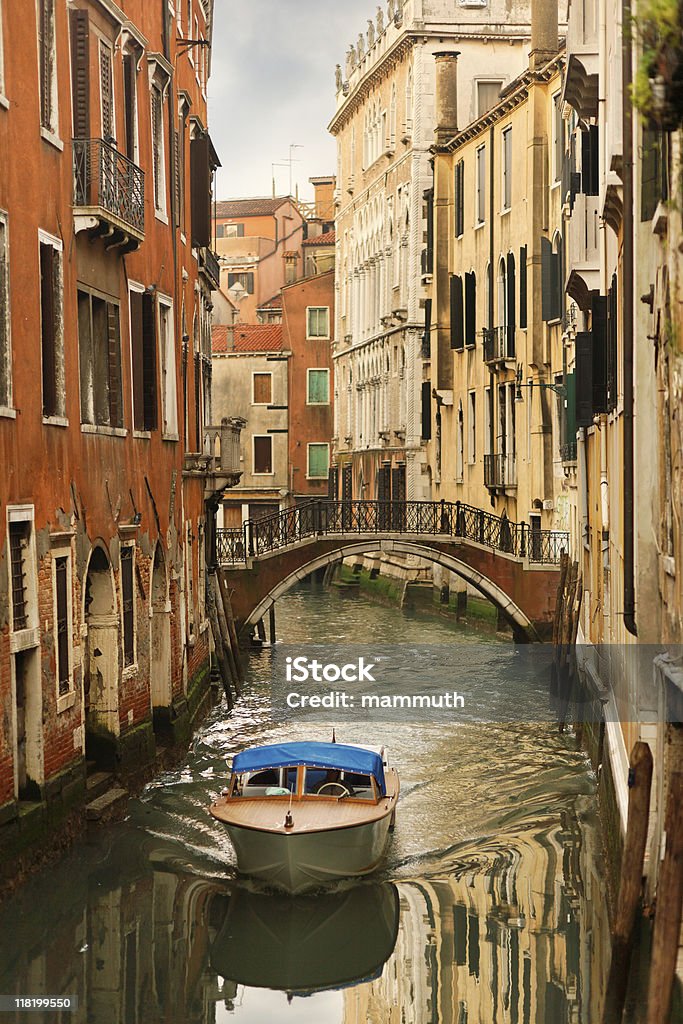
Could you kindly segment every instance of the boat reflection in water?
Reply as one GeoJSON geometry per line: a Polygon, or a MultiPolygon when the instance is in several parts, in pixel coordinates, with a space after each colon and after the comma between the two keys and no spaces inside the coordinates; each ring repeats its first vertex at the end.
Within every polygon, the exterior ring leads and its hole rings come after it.
{"type": "MultiPolygon", "coordinates": [[[[399,927],[399,894],[393,883],[359,885],[349,890],[295,897],[254,893],[238,888],[229,897],[223,925],[212,946],[210,960],[212,970],[225,979],[250,988],[266,988],[284,991],[292,995],[310,995],[316,992],[346,987],[380,978],[386,962],[394,951],[399,927]]],[[[216,923],[215,910],[211,918],[216,923]]]]}

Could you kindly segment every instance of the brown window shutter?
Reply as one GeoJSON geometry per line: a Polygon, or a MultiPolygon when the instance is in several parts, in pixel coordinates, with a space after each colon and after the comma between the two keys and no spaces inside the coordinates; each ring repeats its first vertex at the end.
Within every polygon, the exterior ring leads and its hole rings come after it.
{"type": "Polygon", "coordinates": [[[451,276],[450,281],[450,348],[459,350],[464,347],[463,299],[463,285],[461,276],[451,276]]]}
{"type": "Polygon", "coordinates": [[[194,389],[195,413],[196,451],[201,452],[203,448],[201,433],[201,357],[199,353],[194,353],[194,389]]]}
{"type": "Polygon", "coordinates": [[[107,141],[111,140],[114,135],[113,100],[111,49],[102,41],[100,47],[100,69],[101,91],[102,129],[102,137],[107,141]]]}
{"type": "Polygon", "coordinates": [[[119,306],[113,303],[107,303],[108,380],[109,402],[110,424],[115,427],[123,427],[123,421],[121,362],[119,306]]]}
{"type": "Polygon", "coordinates": [[[153,86],[151,96],[152,130],[153,168],[155,208],[160,209],[163,185],[161,159],[161,142],[162,120],[163,113],[161,92],[158,87],[153,86]]]}
{"type": "Polygon", "coordinates": [[[202,133],[191,141],[190,152],[191,175],[192,233],[192,245],[200,247],[209,246],[211,237],[210,226],[211,187],[210,186],[211,176],[209,160],[209,133],[202,133]]]}
{"type": "Polygon", "coordinates": [[[88,12],[83,10],[71,10],[70,15],[71,45],[72,59],[72,85],[73,129],[75,138],[88,138],[90,134],[90,93],[89,70],[89,21],[88,12]]]}
{"type": "Polygon", "coordinates": [[[142,297],[142,367],[143,417],[145,430],[156,430],[158,424],[157,415],[157,369],[156,346],[156,303],[153,295],[146,293],[142,297]]]}
{"type": "Polygon", "coordinates": [[[42,382],[43,388],[43,413],[47,416],[54,416],[57,410],[56,395],[55,309],[54,287],[55,283],[54,258],[54,249],[50,244],[40,243],[41,305],[42,382]]]}
{"type": "Polygon", "coordinates": [[[127,158],[135,160],[135,128],[136,106],[136,71],[135,58],[129,53],[124,55],[123,62],[124,108],[125,123],[124,140],[127,158]]]}
{"type": "Polygon", "coordinates": [[[38,32],[39,36],[40,72],[41,126],[52,129],[52,86],[53,64],[54,30],[54,0],[40,0],[40,8],[38,32]]]}

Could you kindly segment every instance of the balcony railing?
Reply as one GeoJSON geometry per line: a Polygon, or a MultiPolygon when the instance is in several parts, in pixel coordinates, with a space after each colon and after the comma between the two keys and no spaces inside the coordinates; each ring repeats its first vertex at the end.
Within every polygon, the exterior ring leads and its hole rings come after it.
{"type": "Polygon", "coordinates": [[[515,359],[514,338],[512,329],[504,325],[484,330],[483,335],[483,356],[486,363],[504,362],[509,359],[515,359]]]}
{"type": "Polygon", "coordinates": [[[116,227],[127,230],[140,241],[144,236],[144,171],[103,139],[73,139],[74,180],[74,206],[81,211],[85,210],[116,227]]]}
{"type": "Polygon", "coordinates": [[[489,454],[484,456],[484,482],[486,487],[493,488],[517,487],[516,458],[515,454],[489,454]]]}
{"type": "Polygon", "coordinates": [[[577,441],[575,439],[563,443],[560,447],[560,452],[562,463],[575,463],[577,460],[577,441]]]}
{"type": "Polygon", "coordinates": [[[213,287],[213,290],[217,290],[220,286],[220,266],[218,256],[208,247],[203,247],[200,251],[200,269],[203,270],[213,287]]]}

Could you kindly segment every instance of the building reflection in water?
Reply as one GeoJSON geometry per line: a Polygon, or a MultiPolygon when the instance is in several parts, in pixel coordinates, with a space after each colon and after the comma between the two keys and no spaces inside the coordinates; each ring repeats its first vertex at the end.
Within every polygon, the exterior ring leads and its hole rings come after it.
{"type": "Polygon", "coordinates": [[[428,877],[404,877],[392,883],[372,883],[319,897],[292,899],[249,891],[195,875],[191,866],[172,859],[169,849],[132,833],[125,834],[99,863],[97,850],[90,850],[90,861],[71,861],[55,871],[52,880],[12,901],[0,914],[0,992],[79,995],[78,1012],[46,1015],[45,1021],[106,1024],[206,1024],[248,1016],[246,1007],[277,1007],[305,996],[319,1000],[320,1024],[580,1024],[598,1019],[599,987],[590,980],[602,977],[608,943],[605,906],[600,896],[594,828],[583,829],[573,811],[564,811],[532,830],[484,841],[452,851],[428,877]],[[341,989],[334,1001],[316,994],[341,989]]]}

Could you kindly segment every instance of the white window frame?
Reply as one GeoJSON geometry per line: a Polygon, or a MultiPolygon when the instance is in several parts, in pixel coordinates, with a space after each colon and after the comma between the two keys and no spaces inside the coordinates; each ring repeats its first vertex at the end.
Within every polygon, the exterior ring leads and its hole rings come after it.
{"type": "MultiPolygon", "coordinates": [[[[5,295],[0,294],[0,309],[4,304],[5,316],[4,323],[0,323],[0,361],[4,363],[6,386],[6,391],[4,395],[0,391],[0,417],[16,418],[16,411],[13,407],[12,341],[11,322],[10,254],[9,233],[9,214],[0,208],[0,261],[4,252],[4,280],[0,277],[0,287],[5,295]]],[[[0,19],[3,13],[0,6],[0,19]]]]}
{"type": "Polygon", "coordinates": [[[330,306],[306,306],[306,340],[330,340],[330,306]],[[310,334],[310,313],[315,310],[319,312],[323,310],[326,311],[327,317],[327,334],[310,334]]]}
{"type": "Polygon", "coordinates": [[[137,646],[138,632],[136,588],[136,544],[135,540],[121,542],[120,550],[127,549],[132,549],[132,583],[131,587],[132,597],[133,631],[133,661],[130,665],[125,665],[125,637],[123,591],[123,563],[121,558],[119,562],[119,578],[118,583],[120,607],[120,648],[122,672],[123,677],[136,674],[138,670],[138,650],[137,646]]]}
{"type": "Polygon", "coordinates": [[[475,181],[475,226],[478,227],[486,223],[486,143],[476,148],[476,160],[475,164],[476,168],[475,181]],[[481,167],[483,161],[483,187],[480,187],[481,167]],[[480,208],[483,204],[483,218],[480,217],[480,208]]]}
{"type": "Polygon", "coordinates": [[[178,410],[175,347],[175,329],[173,301],[170,296],[159,293],[157,307],[157,331],[160,380],[161,414],[161,434],[163,440],[178,441],[178,410]],[[162,323],[166,323],[168,328],[166,335],[162,330],[162,323]]]}
{"type": "Polygon", "coordinates": [[[310,406],[330,406],[330,373],[329,368],[325,367],[307,367],[306,392],[306,404],[310,406]],[[327,401],[323,402],[315,402],[310,400],[310,376],[312,372],[326,374],[327,382],[327,401]]]}
{"type": "Polygon", "coordinates": [[[115,85],[114,60],[114,49],[110,41],[100,36],[98,50],[99,87],[100,105],[100,124],[102,137],[104,140],[103,106],[102,83],[102,58],[104,50],[108,51],[110,61],[111,111],[112,137],[116,139],[117,135],[116,108],[115,85]]]}
{"type": "MultiPolygon", "coordinates": [[[[134,69],[133,86],[133,108],[132,112],[133,124],[133,133],[134,139],[133,154],[130,158],[138,166],[140,162],[139,112],[138,93],[138,58],[134,49],[130,47],[124,50],[124,56],[128,57],[132,60],[134,69]]],[[[122,102],[125,104],[125,91],[124,89],[122,102]]],[[[124,124],[123,129],[125,134],[125,109],[124,112],[124,124]]]]}
{"type": "Polygon", "coordinates": [[[274,447],[272,434],[254,434],[251,439],[252,443],[252,458],[251,462],[252,472],[252,476],[273,477],[275,473],[274,447]],[[261,472],[256,470],[255,461],[255,440],[258,438],[267,438],[270,440],[271,452],[271,472],[261,472]]]}
{"type": "Polygon", "coordinates": [[[150,89],[150,123],[152,130],[152,183],[155,212],[156,217],[168,224],[167,215],[168,207],[166,161],[165,96],[165,88],[157,82],[152,82],[150,89]],[[153,130],[154,123],[153,114],[153,108],[155,92],[158,92],[161,102],[160,127],[158,143],[158,164],[160,181],[156,180],[154,174],[154,149],[156,142],[153,130]],[[157,192],[160,204],[157,206],[157,192]]]}
{"type": "Polygon", "coordinates": [[[508,125],[501,133],[501,164],[502,174],[501,191],[502,203],[501,212],[509,212],[512,205],[512,125],[508,125]]]}
{"type": "MultiPolygon", "coordinates": [[[[40,244],[50,245],[58,254],[58,290],[57,301],[59,306],[57,318],[58,329],[55,336],[55,360],[57,377],[56,392],[59,404],[59,410],[55,415],[42,417],[43,423],[58,426],[68,426],[68,420],[66,416],[66,400],[65,396],[66,384],[65,374],[64,329],[64,263],[63,244],[61,239],[39,228],[38,233],[38,264],[40,268],[40,244]]],[[[41,402],[42,400],[42,349],[41,351],[41,402]]],[[[37,282],[40,289],[40,275],[37,282]]],[[[41,330],[42,328],[42,308],[41,310],[41,330]]]]}
{"type": "Polygon", "coordinates": [[[74,705],[75,700],[74,681],[74,662],[73,641],[74,637],[73,614],[73,567],[71,547],[62,545],[52,548],[51,555],[52,592],[53,596],[53,634],[56,672],[55,679],[55,692],[58,715],[74,705]],[[67,603],[68,642],[67,647],[68,671],[68,689],[64,694],[59,693],[59,650],[57,630],[58,620],[57,577],[57,559],[66,558],[67,592],[66,597],[67,603]]]}
{"type": "Polygon", "coordinates": [[[307,445],[307,453],[306,476],[306,480],[327,480],[329,475],[330,457],[330,445],[326,442],[309,442],[307,445]],[[323,447],[327,449],[327,468],[328,472],[323,476],[312,476],[310,470],[310,460],[311,448],[318,448],[323,447]]]}
{"type": "Polygon", "coordinates": [[[273,375],[272,371],[258,370],[253,370],[252,375],[251,404],[255,406],[266,407],[273,404],[273,375]],[[257,375],[262,376],[269,376],[270,378],[271,402],[257,402],[255,399],[255,378],[257,375]]]}

